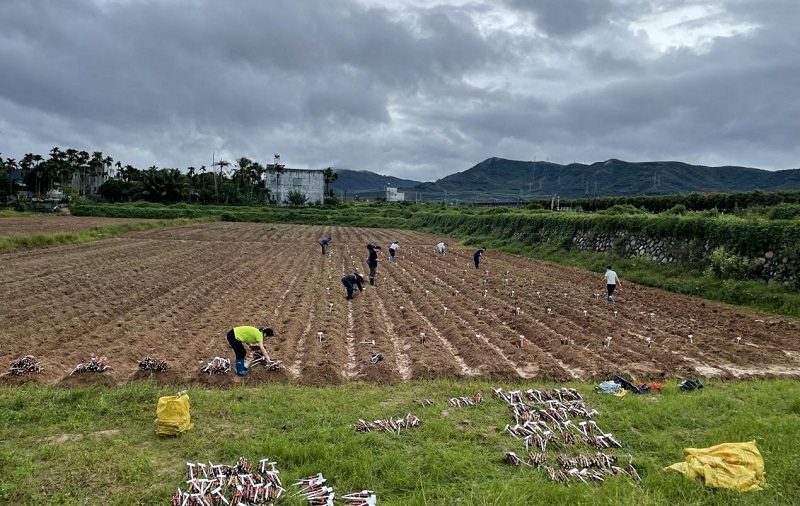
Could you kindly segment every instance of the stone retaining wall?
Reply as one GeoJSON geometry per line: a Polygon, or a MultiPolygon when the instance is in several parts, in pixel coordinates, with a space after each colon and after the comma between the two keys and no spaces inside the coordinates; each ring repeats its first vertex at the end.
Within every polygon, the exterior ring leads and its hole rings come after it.
{"type": "MultiPolygon", "coordinates": [[[[705,239],[697,239],[683,240],[675,238],[654,238],[622,231],[611,233],[598,233],[584,230],[576,233],[572,240],[572,247],[581,251],[602,252],[616,251],[620,255],[645,257],[662,264],[684,262],[703,262],[708,260],[717,247],[705,239]]],[[[765,280],[786,281],[796,281],[797,277],[796,273],[798,266],[792,264],[791,260],[777,251],[765,251],[754,258],[740,257],[740,261],[751,265],[759,277],[765,280]]]]}

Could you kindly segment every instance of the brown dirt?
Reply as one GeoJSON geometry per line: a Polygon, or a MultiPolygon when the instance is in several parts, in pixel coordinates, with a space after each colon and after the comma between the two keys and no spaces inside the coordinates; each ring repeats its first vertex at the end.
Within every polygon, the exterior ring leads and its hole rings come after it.
{"type": "Polygon", "coordinates": [[[53,214],[28,217],[0,217],[0,236],[64,232],[71,232],[88,229],[93,227],[125,223],[137,223],[147,221],[143,219],[121,218],[100,218],[53,214]]]}
{"type": "Polygon", "coordinates": [[[0,254],[0,362],[6,364],[27,354],[36,354],[44,368],[43,374],[21,377],[3,376],[3,383],[34,382],[59,385],[118,384],[152,377],[157,383],[217,386],[271,382],[318,385],[361,381],[386,385],[414,378],[446,377],[598,379],[617,373],[639,380],[679,376],[736,378],[754,376],[800,376],[800,346],[798,321],[704,301],[623,282],[615,304],[605,302],[602,276],[491,251],[485,253],[480,271],[472,267],[472,249],[454,245],[443,258],[433,251],[441,237],[409,231],[238,223],[209,223],[137,233],[112,240],[0,254]],[[284,361],[284,369],[272,372],[256,366],[248,377],[202,375],[198,370],[217,355],[234,359],[224,336],[232,326],[248,324],[274,327],[277,335],[265,344],[272,358],[284,361]],[[355,267],[366,272],[367,242],[388,246],[393,239],[401,242],[396,263],[390,265],[383,251],[376,285],[346,302],[340,278],[355,267]],[[106,355],[112,368],[108,372],[68,375],[75,366],[94,355],[106,355]],[[167,373],[139,373],[138,362],[147,355],[168,360],[172,368],[167,373]],[[333,236],[332,256],[322,256],[316,240],[327,232],[333,236]],[[379,352],[385,360],[372,364],[368,359],[379,352]],[[601,345],[606,336],[614,337],[609,348],[601,345]],[[652,349],[645,346],[647,335],[654,340],[652,349]]]}

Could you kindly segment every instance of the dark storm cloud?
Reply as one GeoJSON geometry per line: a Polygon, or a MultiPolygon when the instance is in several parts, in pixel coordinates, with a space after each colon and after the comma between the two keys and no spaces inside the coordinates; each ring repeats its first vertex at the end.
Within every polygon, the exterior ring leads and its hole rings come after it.
{"type": "Polygon", "coordinates": [[[0,6],[0,153],[18,158],[28,151],[46,154],[54,145],[104,151],[127,164],[183,167],[210,163],[212,154],[230,159],[243,155],[265,161],[279,150],[289,166],[367,169],[426,180],[461,171],[490,156],[525,159],[578,160],[675,158],[690,162],[713,162],[781,168],[796,166],[800,76],[799,11],[792,0],[753,2],[708,2],[580,0],[431,3],[372,0],[169,1],[135,0],[4,0],[0,6]]]}
{"type": "Polygon", "coordinates": [[[536,26],[550,36],[570,36],[580,33],[606,21],[608,16],[612,11],[612,3],[608,0],[508,0],[508,5],[519,10],[530,12],[534,15],[536,26]]]}

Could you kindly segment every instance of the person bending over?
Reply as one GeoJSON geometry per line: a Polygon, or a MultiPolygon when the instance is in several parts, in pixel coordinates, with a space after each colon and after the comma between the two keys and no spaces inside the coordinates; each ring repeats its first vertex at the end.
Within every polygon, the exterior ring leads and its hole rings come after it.
{"type": "Polygon", "coordinates": [[[363,291],[363,277],[359,273],[355,272],[355,273],[344,276],[341,280],[347,291],[346,300],[353,300],[354,286],[358,286],[359,291],[363,291]]]}
{"type": "Polygon", "coordinates": [[[264,337],[270,337],[274,336],[274,331],[270,328],[260,328],[249,326],[239,326],[230,330],[227,334],[227,340],[234,352],[236,359],[235,363],[237,375],[242,376],[246,375],[249,369],[245,362],[247,352],[245,344],[258,346],[266,361],[270,360],[263,343],[264,337]]]}

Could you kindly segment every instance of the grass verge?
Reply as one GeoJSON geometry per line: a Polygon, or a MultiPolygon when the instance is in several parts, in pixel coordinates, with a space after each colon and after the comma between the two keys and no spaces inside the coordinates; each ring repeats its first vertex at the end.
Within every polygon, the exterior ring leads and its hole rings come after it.
{"type": "Polygon", "coordinates": [[[739,306],[743,306],[762,311],[800,318],[800,292],[782,284],[753,281],[723,280],[704,274],[703,266],[695,264],[662,264],[640,257],[629,258],[609,253],[600,253],[566,250],[550,243],[531,244],[512,239],[498,239],[489,237],[469,238],[466,244],[488,248],[542,260],[561,265],[598,273],[598,287],[607,264],[612,264],[624,283],[628,281],[643,285],[739,306]]]}
{"type": "MultiPolygon", "coordinates": [[[[491,388],[550,388],[556,385],[543,383],[505,384],[435,380],[386,387],[358,384],[321,388],[280,385],[225,390],[193,389],[189,391],[195,428],[179,438],[161,439],[154,434],[154,413],[158,396],[173,394],[175,389],[142,382],[118,388],[94,387],[68,389],[32,386],[0,388],[0,503],[21,505],[164,504],[179,486],[184,486],[186,461],[233,463],[242,455],[253,461],[266,457],[276,460],[285,486],[305,476],[322,472],[339,495],[366,488],[375,490],[382,505],[492,505],[566,504],[577,505],[723,505],[792,504],[800,495],[800,459],[796,443],[800,438],[800,383],[789,380],[758,380],[734,382],[710,382],[704,390],[685,393],[667,384],[662,393],[620,398],[591,393],[592,384],[575,384],[591,408],[598,409],[597,423],[624,443],[620,456],[630,453],[644,481],[636,482],[621,476],[611,478],[601,485],[562,485],[550,482],[542,470],[507,465],[501,461],[506,450],[526,455],[521,440],[512,439],[502,428],[511,421],[506,404],[490,398],[491,388]],[[682,460],[682,448],[756,439],[766,465],[768,488],[760,492],[738,493],[726,490],[712,490],[676,474],[663,473],[663,467],[682,460]],[[419,417],[423,425],[402,434],[355,433],[355,421],[404,416],[408,411],[419,417]],[[476,407],[452,408],[446,403],[449,397],[472,395],[481,389],[487,399],[476,407]],[[435,404],[423,407],[414,404],[416,399],[433,399],[435,404]]],[[[288,498],[280,504],[304,505],[298,498],[288,498]]],[[[557,451],[547,449],[552,465],[557,451]]],[[[590,448],[579,445],[576,449],[589,454],[590,448]]]]}
{"type": "Polygon", "coordinates": [[[12,209],[0,209],[0,217],[24,217],[33,216],[33,213],[29,212],[19,212],[12,209]]]}
{"type": "Polygon", "coordinates": [[[15,250],[48,247],[67,244],[73,244],[108,239],[131,232],[137,232],[160,228],[179,226],[214,221],[218,221],[217,217],[205,217],[193,219],[185,218],[166,220],[156,220],[145,222],[117,224],[97,226],[82,230],[63,232],[0,236],[0,251],[11,251],[15,250]]]}

